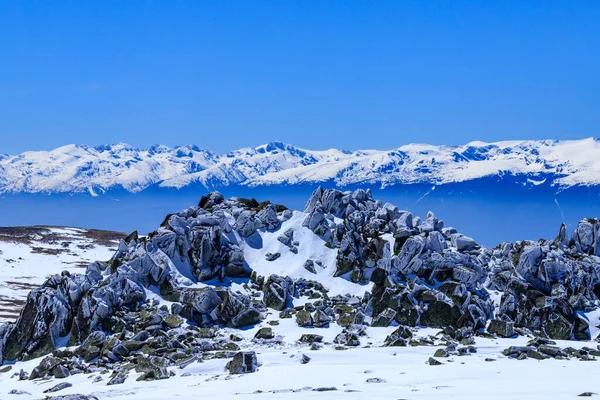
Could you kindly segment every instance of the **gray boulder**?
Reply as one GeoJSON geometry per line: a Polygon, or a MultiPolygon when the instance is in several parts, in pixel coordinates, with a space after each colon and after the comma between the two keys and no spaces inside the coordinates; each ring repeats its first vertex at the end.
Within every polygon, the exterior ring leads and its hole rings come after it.
{"type": "Polygon", "coordinates": [[[253,373],[257,371],[258,365],[256,354],[254,351],[237,352],[232,360],[227,364],[227,369],[230,374],[238,374],[253,373]]]}

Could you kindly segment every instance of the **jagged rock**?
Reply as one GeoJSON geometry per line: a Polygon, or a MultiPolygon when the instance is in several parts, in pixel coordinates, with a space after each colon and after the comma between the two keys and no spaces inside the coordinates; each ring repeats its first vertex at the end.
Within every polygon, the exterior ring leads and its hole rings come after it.
{"type": "Polygon", "coordinates": [[[460,251],[473,249],[474,248],[478,246],[477,242],[473,239],[467,236],[460,234],[453,234],[455,235],[451,235],[451,239],[452,245],[457,248],[456,249],[460,251]]]}
{"type": "Polygon", "coordinates": [[[555,239],[555,243],[563,246],[567,246],[568,244],[568,238],[566,229],[566,225],[562,222],[557,238],[555,239]]]}
{"type": "Polygon", "coordinates": [[[58,379],[66,378],[70,376],[70,374],[69,370],[65,367],[61,365],[58,365],[53,369],[52,374],[53,376],[58,379]]]}
{"type": "Polygon", "coordinates": [[[195,316],[200,316],[209,314],[221,304],[222,300],[215,290],[209,287],[204,288],[189,288],[181,289],[176,299],[183,305],[183,309],[181,315],[182,316],[193,321],[199,319],[195,316]]]}
{"type": "Polygon", "coordinates": [[[376,327],[386,327],[390,325],[396,315],[396,311],[390,308],[386,308],[379,314],[374,318],[372,324],[371,322],[371,326],[376,327]]]}
{"type": "Polygon", "coordinates": [[[316,274],[316,270],[314,266],[314,264],[315,264],[313,260],[307,259],[303,266],[307,271],[308,271],[314,274],[316,274]]]}
{"type": "Polygon", "coordinates": [[[256,353],[252,351],[245,352],[240,352],[236,353],[232,360],[227,364],[227,368],[230,374],[238,374],[251,373],[256,372],[258,365],[256,355],[256,353]]]}
{"type": "Polygon", "coordinates": [[[223,296],[223,300],[219,308],[221,317],[226,323],[230,323],[232,326],[237,328],[255,324],[259,322],[261,317],[260,312],[251,305],[250,299],[246,296],[239,294],[235,294],[228,289],[223,296]]]}
{"type": "Polygon", "coordinates": [[[273,204],[269,204],[261,210],[256,214],[256,219],[262,223],[260,224],[268,230],[274,230],[280,228],[281,222],[277,216],[277,206],[273,204]]]}
{"type": "Polygon", "coordinates": [[[116,385],[124,383],[125,381],[128,377],[130,370],[133,369],[133,365],[127,365],[123,367],[122,367],[115,371],[113,371],[111,378],[107,384],[107,386],[116,385]]]}
{"type": "Polygon", "coordinates": [[[448,357],[449,355],[449,354],[448,350],[444,349],[437,349],[433,357],[442,358],[448,357]]]}
{"type": "Polygon", "coordinates": [[[137,380],[139,381],[144,380],[155,380],[168,379],[170,375],[167,370],[169,363],[166,358],[160,357],[155,356],[147,357],[142,356],[137,358],[137,363],[135,366],[135,371],[142,374],[137,380]]]}
{"type": "Polygon", "coordinates": [[[286,230],[283,234],[277,237],[277,240],[281,242],[283,244],[287,246],[290,246],[292,242],[294,233],[293,228],[292,230],[291,228],[286,230]]]}
{"type": "Polygon", "coordinates": [[[360,345],[360,338],[358,334],[347,329],[344,330],[334,338],[334,343],[348,346],[355,347],[360,345]]]}
{"type": "Polygon", "coordinates": [[[587,219],[583,219],[585,220],[580,221],[577,227],[572,236],[576,246],[581,252],[588,253],[592,252],[595,241],[594,233],[595,233],[594,225],[597,224],[591,222],[587,219]]]}
{"type": "Polygon", "coordinates": [[[56,275],[47,280],[42,287],[31,291],[28,296],[27,301],[16,322],[10,329],[5,337],[3,349],[3,359],[12,361],[20,357],[27,359],[35,358],[51,352],[56,349],[54,340],[68,335],[73,319],[73,313],[69,299],[68,288],[70,284],[70,278],[56,275]]]}
{"type": "Polygon", "coordinates": [[[100,356],[101,349],[106,339],[105,333],[101,331],[95,331],[97,332],[92,332],[78,349],[77,352],[80,356],[84,357],[84,362],[89,362],[94,359],[100,356]]]}
{"type": "Polygon", "coordinates": [[[27,392],[28,391],[14,389],[8,392],[9,395],[26,395],[31,396],[31,393],[27,392]]]}
{"type": "Polygon", "coordinates": [[[323,311],[320,310],[316,310],[312,317],[314,327],[320,327],[318,328],[326,327],[328,326],[332,319],[332,318],[323,311]]]}
{"type": "Polygon", "coordinates": [[[301,339],[300,337],[300,342],[313,344],[311,343],[321,343],[323,339],[323,336],[315,334],[302,334],[301,339]]]}
{"type": "Polygon", "coordinates": [[[487,327],[488,333],[495,334],[501,337],[506,338],[512,337],[514,334],[514,326],[513,322],[505,321],[496,319],[492,319],[487,327]]]}
{"type": "Polygon", "coordinates": [[[223,203],[224,199],[223,195],[219,192],[214,191],[208,194],[209,195],[202,196],[200,201],[198,204],[199,207],[205,209],[209,209],[217,205],[223,203]]]}
{"type": "Polygon", "coordinates": [[[296,322],[299,327],[303,327],[312,326],[313,324],[313,320],[311,315],[309,311],[304,310],[300,310],[296,315],[296,322]]]}
{"type": "MultiPolygon", "coordinates": [[[[579,316],[596,308],[600,289],[600,222],[590,218],[581,221],[569,241],[564,224],[556,239],[507,243],[493,249],[480,246],[473,240],[444,225],[433,213],[428,213],[422,222],[410,213],[374,200],[370,191],[343,192],[318,188],[309,199],[303,224],[322,238],[324,244],[337,252],[335,276],[361,284],[373,282],[373,289],[361,299],[332,298],[319,283],[274,276],[264,278],[253,271],[250,281],[242,283],[244,295],[224,288],[190,286],[193,282],[217,279],[249,277],[251,270],[244,257],[244,248],[260,249],[263,232],[270,229],[281,243],[299,254],[306,270],[321,275],[320,262],[305,258],[319,256],[313,249],[298,249],[295,227],[281,233],[281,221],[290,219],[294,213],[267,202],[237,198],[225,200],[220,193],[212,193],[202,198],[199,205],[167,216],[161,227],[146,237],[133,234],[121,241],[115,254],[108,262],[92,262],[82,274],[53,275],[39,288],[32,291],[16,323],[0,324],[0,362],[31,358],[51,353],[68,336],[70,345],[82,344],[74,353],[85,360],[104,364],[123,363],[143,354],[183,353],[196,346],[207,351],[231,350],[234,346],[215,338],[216,331],[206,327],[225,325],[236,328],[258,323],[266,306],[282,312],[281,318],[296,316],[299,325],[324,327],[334,320],[346,330],[336,337],[338,344],[357,345],[360,335],[355,324],[389,325],[393,322],[410,326],[422,325],[443,328],[447,334],[459,341],[488,325],[488,332],[501,336],[534,332],[560,339],[590,340],[589,322],[579,316]],[[291,299],[305,296],[313,301],[302,310],[293,310],[291,299]],[[172,303],[171,309],[145,297],[157,288],[161,297],[172,303]],[[215,339],[199,345],[180,332],[192,330],[195,338],[215,339]],[[489,296],[492,290],[500,293],[498,309],[489,296]],[[387,242],[393,236],[394,246],[387,242]]],[[[64,367],[72,373],[80,372],[80,367],[60,363],[47,370],[37,369],[33,376],[65,375],[64,367]]],[[[523,351],[517,357],[537,358],[536,354],[523,351]]],[[[389,342],[403,343],[406,338],[390,336],[389,342]]],[[[593,357],[592,351],[578,353],[580,359],[593,357]]]]}
{"type": "Polygon", "coordinates": [[[458,320],[461,316],[460,310],[454,305],[446,301],[444,301],[432,296],[428,298],[425,310],[424,310],[420,320],[422,325],[430,327],[440,328],[455,325],[458,320]]]}
{"type": "Polygon", "coordinates": [[[392,270],[396,273],[400,272],[406,274],[412,274],[416,273],[417,269],[413,260],[416,260],[420,254],[424,251],[426,244],[426,240],[421,236],[412,236],[404,243],[398,256],[395,260],[392,266],[392,270]]]}
{"type": "Polygon", "coordinates": [[[171,314],[169,314],[163,318],[163,323],[167,328],[172,329],[178,328],[183,322],[183,321],[179,316],[171,314]]]}
{"type": "Polygon", "coordinates": [[[263,327],[258,330],[255,335],[254,338],[261,339],[273,339],[275,336],[271,327],[263,327]]]}
{"type": "Polygon", "coordinates": [[[537,350],[529,349],[526,354],[528,358],[534,358],[532,359],[542,360],[550,358],[545,354],[541,352],[535,351],[537,350]]]}
{"type": "Polygon", "coordinates": [[[553,339],[562,340],[567,340],[571,337],[573,328],[570,322],[563,316],[555,312],[551,312],[549,316],[546,325],[546,330],[549,337],[553,339]]]}
{"type": "Polygon", "coordinates": [[[581,316],[577,315],[575,318],[573,329],[573,335],[576,340],[586,341],[591,339],[591,335],[589,327],[589,323],[581,316]]]}
{"type": "Polygon", "coordinates": [[[561,353],[561,349],[557,347],[553,346],[544,345],[540,346],[539,346],[537,350],[542,353],[552,357],[556,357],[560,355],[561,353]]]}
{"type": "Polygon", "coordinates": [[[310,362],[311,358],[308,356],[304,354],[303,353],[300,357],[300,363],[302,364],[306,364],[310,362]]]}
{"type": "Polygon", "coordinates": [[[62,382],[46,390],[44,390],[44,393],[53,393],[73,386],[71,383],[67,382],[62,382]]]}
{"type": "Polygon", "coordinates": [[[443,363],[437,360],[432,357],[430,357],[428,361],[428,364],[431,366],[435,366],[442,365],[443,363]]]}
{"type": "Polygon", "coordinates": [[[274,253],[267,253],[265,256],[265,258],[266,260],[271,262],[274,261],[280,257],[282,255],[278,252],[274,253]]]}
{"type": "Polygon", "coordinates": [[[126,340],[121,343],[124,348],[128,351],[126,352],[132,352],[140,350],[144,345],[145,343],[141,341],[130,340],[126,340]]]}
{"type": "Polygon", "coordinates": [[[248,308],[236,316],[231,320],[233,327],[242,327],[257,324],[260,320],[261,316],[259,311],[253,308],[248,308]]]}
{"type": "Polygon", "coordinates": [[[407,346],[408,341],[413,335],[411,331],[407,327],[401,326],[398,328],[388,336],[386,338],[384,342],[384,346],[396,346],[394,347],[403,346],[407,346]]]}
{"type": "Polygon", "coordinates": [[[256,232],[255,221],[255,214],[248,210],[244,210],[240,215],[235,223],[234,228],[241,236],[246,238],[251,236],[256,232]]]}
{"type": "Polygon", "coordinates": [[[515,358],[520,355],[526,353],[530,350],[532,350],[532,347],[528,346],[510,346],[510,347],[506,349],[501,353],[506,356],[510,356],[515,358]]]}
{"type": "Polygon", "coordinates": [[[288,278],[282,278],[272,274],[265,283],[263,288],[264,296],[263,300],[266,306],[281,312],[286,306],[293,290],[293,282],[288,278]]]}

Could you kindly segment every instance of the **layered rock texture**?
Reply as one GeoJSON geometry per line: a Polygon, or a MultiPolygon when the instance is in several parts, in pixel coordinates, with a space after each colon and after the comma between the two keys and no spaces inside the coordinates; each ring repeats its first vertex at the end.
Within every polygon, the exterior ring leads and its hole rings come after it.
{"type": "MultiPolygon", "coordinates": [[[[388,203],[375,200],[369,191],[345,192],[319,189],[311,195],[303,212],[287,210],[284,206],[240,198],[226,199],[216,191],[202,198],[198,205],[167,216],[158,229],[144,238],[134,233],[123,239],[111,260],[91,263],[83,274],[64,273],[49,277],[41,287],[32,290],[16,322],[0,325],[0,363],[47,356],[26,378],[61,377],[103,369],[112,373],[107,385],[121,384],[134,369],[142,380],[169,379],[169,366],[184,366],[208,356],[234,357],[229,367],[233,374],[253,372],[261,366],[254,353],[240,353],[239,337],[221,333],[257,324],[269,313],[277,313],[280,319],[294,318],[298,326],[325,328],[336,324],[344,329],[334,339],[335,346],[350,347],[363,345],[366,327],[398,326],[385,342],[389,346],[412,345],[412,329],[422,326],[442,329],[446,341],[464,341],[475,335],[531,335],[542,338],[584,340],[593,339],[586,313],[600,306],[600,220],[583,219],[569,237],[563,224],[555,240],[524,241],[486,248],[452,228],[429,212],[423,220],[388,203]],[[263,255],[267,234],[277,238],[263,255]],[[289,277],[282,273],[282,265],[290,269],[289,277]]],[[[280,340],[270,328],[263,328],[254,340],[260,343],[280,340]]],[[[300,340],[318,347],[323,338],[308,332],[300,340]]]]}

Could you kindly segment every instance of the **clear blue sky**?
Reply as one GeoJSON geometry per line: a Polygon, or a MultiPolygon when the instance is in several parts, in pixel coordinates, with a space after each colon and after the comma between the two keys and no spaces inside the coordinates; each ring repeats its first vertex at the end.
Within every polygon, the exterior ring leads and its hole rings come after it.
{"type": "Polygon", "coordinates": [[[48,149],[69,143],[101,144],[122,141],[142,148],[157,142],[169,145],[191,143],[220,152],[279,139],[306,148],[393,148],[409,142],[458,144],[473,140],[576,138],[600,135],[600,1],[349,1],[258,1],[105,1],[15,1],[0,1],[0,153],[16,153],[29,149],[48,149]]]}

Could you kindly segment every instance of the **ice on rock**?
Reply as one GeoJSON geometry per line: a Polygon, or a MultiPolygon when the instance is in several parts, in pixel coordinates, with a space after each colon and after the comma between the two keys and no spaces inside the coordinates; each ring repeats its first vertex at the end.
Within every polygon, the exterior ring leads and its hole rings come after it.
{"type": "Polygon", "coordinates": [[[467,236],[460,234],[452,234],[451,237],[452,245],[457,248],[457,250],[461,251],[462,250],[469,250],[477,246],[478,246],[477,242],[473,239],[467,236]]]}
{"type": "Polygon", "coordinates": [[[237,220],[234,228],[241,236],[246,238],[250,236],[256,232],[255,219],[255,214],[248,210],[244,210],[241,214],[237,220]]]}

